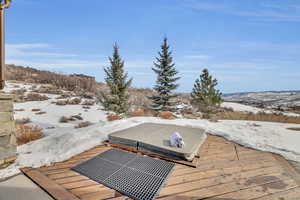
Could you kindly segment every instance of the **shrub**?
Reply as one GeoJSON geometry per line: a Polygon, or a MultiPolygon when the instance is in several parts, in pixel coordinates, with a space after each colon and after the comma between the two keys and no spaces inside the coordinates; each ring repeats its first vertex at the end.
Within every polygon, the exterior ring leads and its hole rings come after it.
{"type": "Polygon", "coordinates": [[[64,99],[72,97],[71,96],[71,95],[67,93],[64,93],[62,94],[55,99],[64,99]]]}
{"type": "Polygon", "coordinates": [[[67,105],[68,103],[68,101],[66,100],[60,100],[58,101],[54,104],[61,106],[67,105]]]}
{"type": "Polygon", "coordinates": [[[74,118],[78,120],[83,120],[82,116],[78,115],[73,115],[72,118],[74,118]]]}
{"type": "Polygon", "coordinates": [[[77,105],[81,103],[81,99],[79,98],[75,98],[68,100],[68,104],[73,105],[77,105]]]}
{"type": "Polygon", "coordinates": [[[18,146],[19,145],[25,144],[38,139],[42,138],[44,134],[43,135],[42,129],[36,126],[19,125],[17,128],[16,137],[18,146]]]}
{"type": "Polygon", "coordinates": [[[22,89],[13,90],[12,89],[11,94],[20,95],[24,95],[24,94],[27,90],[24,88],[20,88],[22,89]]]}
{"type": "Polygon", "coordinates": [[[46,114],[46,112],[43,111],[35,113],[37,115],[41,115],[46,114]]]}
{"type": "Polygon", "coordinates": [[[59,120],[60,123],[68,123],[69,122],[69,118],[64,116],[62,116],[59,120]]]}
{"type": "Polygon", "coordinates": [[[61,123],[68,123],[70,121],[83,120],[83,118],[79,115],[74,115],[69,117],[63,116],[61,117],[59,121],[61,123]]]}
{"type": "Polygon", "coordinates": [[[94,124],[88,121],[84,121],[86,122],[82,122],[75,126],[75,128],[82,128],[87,127],[92,125],[94,124]]]}
{"type": "Polygon", "coordinates": [[[41,109],[32,109],[32,112],[36,112],[41,111],[41,109]]]}
{"type": "Polygon", "coordinates": [[[16,119],[15,121],[17,125],[23,125],[31,122],[30,118],[24,118],[22,119],[16,119]]]}
{"type": "Polygon", "coordinates": [[[95,101],[91,100],[85,100],[82,104],[82,105],[89,106],[93,106],[95,103],[95,101]]]}
{"type": "Polygon", "coordinates": [[[26,101],[44,101],[49,99],[50,98],[45,95],[42,95],[37,93],[31,92],[30,94],[29,92],[25,98],[26,101]]]}
{"type": "Polygon", "coordinates": [[[94,95],[95,96],[93,93],[89,92],[86,92],[81,95],[81,96],[87,99],[94,99],[94,95]]]}
{"type": "Polygon", "coordinates": [[[55,94],[62,94],[62,91],[58,88],[54,86],[50,85],[43,85],[41,86],[37,89],[34,90],[35,92],[40,93],[55,94]]]}

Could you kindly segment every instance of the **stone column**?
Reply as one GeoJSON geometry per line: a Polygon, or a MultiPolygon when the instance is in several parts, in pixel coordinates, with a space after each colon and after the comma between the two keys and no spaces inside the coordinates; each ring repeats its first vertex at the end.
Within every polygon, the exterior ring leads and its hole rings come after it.
{"type": "Polygon", "coordinates": [[[15,124],[13,112],[13,95],[8,95],[0,94],[0,166],[9,162],[13,161],[16,157],[16,143],[15,128],[15,124]]]}

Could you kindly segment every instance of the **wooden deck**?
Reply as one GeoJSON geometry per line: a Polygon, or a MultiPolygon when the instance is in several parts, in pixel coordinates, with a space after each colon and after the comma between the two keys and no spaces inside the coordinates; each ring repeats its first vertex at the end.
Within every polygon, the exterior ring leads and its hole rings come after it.
{"type": "MultiPolygon", "coordinates": [[[[178,164],[163,188],[160,192],[158,199],[177,199],[181,200],[188,199],[225,200],[300,200],[300,176],[282,157],[269,153],[261,152],[247,148],[238,145],[227,141],[220,137],[213,136],[209,136],[202,148],[200,152],[200,158],[197,169],[178,164]]],[[[99,146],[88,151],[78,155],[64,162],[56,163],[53,166],[36,169],[27,168],[22,171],[53,197],[58,200],[94,200],[107,199],[118,200],[127,199],[127,197],[123,196],[115,191],[93,181],[88,178],[70,170],[70,168],[100,153],[109,149],[111,147],[99,146]]]]}

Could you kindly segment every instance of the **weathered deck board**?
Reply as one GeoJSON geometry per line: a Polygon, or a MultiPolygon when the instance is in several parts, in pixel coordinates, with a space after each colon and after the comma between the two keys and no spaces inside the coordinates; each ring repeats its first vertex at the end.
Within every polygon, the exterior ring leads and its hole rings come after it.
{"type": "MultiPolygon", "coordinates": [[[[267,200],[284,198],[284,200],[294,200],[300,198],[300,175],[290,165],[287,161],[280,156],[243,147],[216,136],[209,136],[200,150],[200,157],[197,164],[197,168],[193,168],[178,164],[160,192],[158,199],[199,199],[222,200],[255,200],[267,200]]],[[[96,155],[109,149],[111,147],[99,146],[88,151],[78,155],[64,162],[56,163],[52,166],[35,169],[24,169],[23,172],[38,184],[57,200],[75,199],[88,200],[99,200],[103,199],[120,200],[126,199],[126,197],[111,189],[75,172],[70,170],[70,168],[96,155]]]]}

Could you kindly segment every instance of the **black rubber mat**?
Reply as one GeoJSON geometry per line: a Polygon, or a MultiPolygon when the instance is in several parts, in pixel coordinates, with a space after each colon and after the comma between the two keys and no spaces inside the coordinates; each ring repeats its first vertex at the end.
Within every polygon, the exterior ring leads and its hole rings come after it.
{"type": "Polygon", "coordinates": [[[151,200],[155,198],[158,193],[171,172],[175,164],[161,160],[143,156],[141,155],[116,149],[111,149],[83,163],[72,168],[75,171],[90,178],[91,179],[109,187],[131,198],[138,200],[151,200]]]}

